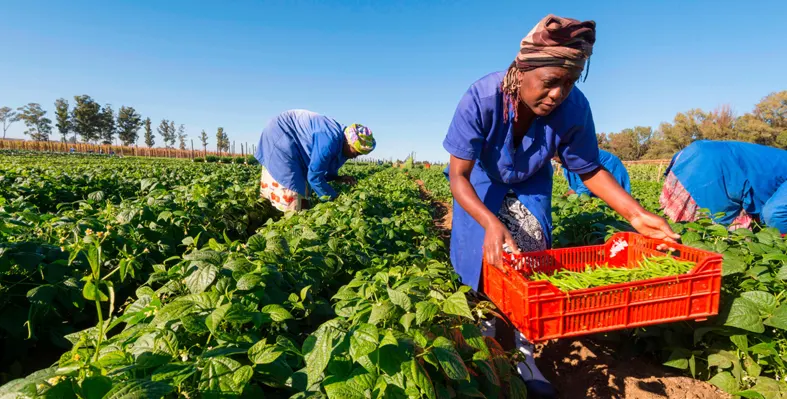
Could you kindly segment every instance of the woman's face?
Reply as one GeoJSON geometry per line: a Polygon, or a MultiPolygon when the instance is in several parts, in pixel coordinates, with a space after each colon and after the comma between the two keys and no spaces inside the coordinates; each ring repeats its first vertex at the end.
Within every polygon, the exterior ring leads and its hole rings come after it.
{"type": "Polygon", "coordinates": [[[354,159],[361,155],[361,154],[357,152],[354,148],[350,146],[346,139],[345,141],[344,139],[343,148],[343,154],[346,158],[350,159],[354,159]]]}
{"type": "Polygon", "coordinates": [[[575,83],[579,78],[581,74],[581,70],[575,69],[569,69],[561,67],[541,67],[530,71],[518,72],[520,82],[519,89],[519,96],[521,101],[526,105],[538,116],[546,116],[556,109],[567,97],[573,88],[575,83]]]}

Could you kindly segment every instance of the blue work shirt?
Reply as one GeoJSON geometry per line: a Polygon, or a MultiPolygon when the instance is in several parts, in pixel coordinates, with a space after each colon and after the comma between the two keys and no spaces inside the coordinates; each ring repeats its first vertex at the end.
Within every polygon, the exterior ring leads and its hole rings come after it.
{"type": "MultiPolygon", "coordinates": [[[[619,158],[605,150],[599,150],[599,162],[614,178],[618,183],[627,193],[631,194],[631,188],[629,176],[625,167],[619,158]]],[[[596,197],[584,184],[578,173],[571,172],[564,168],[563,171],[564,176],[568,182],[570,189],[579,195],[584,194],[592,197],[596,197]]]]}
{"type": "Polygon", "coordinates": [[[708,208],[712,214],[723,213],[722,217],[715,220],[719,223],[729,224],[744,210],[749,214],[757,216],[768,226],[778,228],[782,234],[787,233],[787,163],[787,151],[776,148],[746,142],[701,140],[692,143],[673,157],[667,173],[672,172],[694,200],[700,208],[708,208]]]}
{"type": "MultiPolygon", "coordinates": [[[[503,120],[504,106],[500,86],[505,73],[498,72],[483,77],[470,87],[460,101],[443,143],[444,148],[452,155],[460,159],[476,161],[469,179],[480,199],[492,213],[497,214],[507,193],[513,191],[540,223],[547,241],[547,245],[551,245],[551,222],[552,167],[550,161],[556,152],[567,169],[580,174],[591,172],[600,166],[598,148],[594,125],[588,101],[579,89],[574,88],[564,102],[548,116],[536,118],[518,148],[513,147],[513,106],[510,110],[508,122],[503,120]]],[[[451,262],[464,283],[477,290],[481,271],[485,230],[454,200],[451,245],[451,262]]]]}
{"type": "Polygon", "coordinates": [[[345,126],[330,118],[307,110],[291,110],[278,115],[263,129],[255,157],[268,171],[275,180],[283,186],[305,196],[307,183],[319,197],[327,196],[332,199],[337,196],[336,192],[327,182],[338,177],[338,170],[347,160],[343,152],[345,126]]]}

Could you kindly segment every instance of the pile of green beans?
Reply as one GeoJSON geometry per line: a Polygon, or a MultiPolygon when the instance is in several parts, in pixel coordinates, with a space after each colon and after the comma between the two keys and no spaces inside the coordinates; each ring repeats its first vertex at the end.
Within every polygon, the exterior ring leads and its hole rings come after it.
{"type": "Polygon", "coordinates": [[[550,275],[542,272],[535,272],[530,276],[531,280],[538,281],[547,280],[563,292],[569,291],[656,278],[685,274],[696,265],[692,262],[679,260],[669,256],[647,257],[638,262],[638,268],[619,268],[611,267],[607,264],[586,265],[584,271],[578,272],[565,269],[557,271],[550,275]]]}

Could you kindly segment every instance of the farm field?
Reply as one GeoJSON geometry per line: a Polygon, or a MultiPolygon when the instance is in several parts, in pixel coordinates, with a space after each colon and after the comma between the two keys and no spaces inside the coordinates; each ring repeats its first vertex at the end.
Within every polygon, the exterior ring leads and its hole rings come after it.
{"type": "MultiPolygon", "coordinates": [[[[492,310],[492,304],[475,299],[457,280],[448,260],[444,215],[436,215],[436,204],[451,202],[451,193],[440,167],[403,169],[350,163],[342,171],[358,179],[356,187],[340,186],[340,199],[285,218],[258,198],[259,165],[193,163],[186,160],[0,153],[0,384],[0,397],[56,397],[109,398],[143,397],[398,398],[504,397],[525,398],[525,388],[513,370],[514,357],[493,340],[480,336],[479,317],[492,310]]],[[[683,322],[574,340],[561,340],[540,346],[539,366],[566,397],[614,397],[630,391],[622,369],[637,377],[639,393],[697,391],[699,398],[724,397],[716,388],[748,398],[786,398],[787,318],[787,242],[771,229],[729,231],[706,220],[674,226],[685,244],[725,255],[721,315],[702,323],[683,322]],[[635,360],[619,365],[625,355],[635,360]],[[607,375],[598,372],[606,361],[607,375]]],[[[630,227],[597,199],[563,195],[567,182],[556,174],[553,199],[554,242],[557,248],[601,243],[613,233],[630,227]]],[[[652,164],[631,166],[633,195],[649,209],[657,212],[661,170],[652,164]]]]}

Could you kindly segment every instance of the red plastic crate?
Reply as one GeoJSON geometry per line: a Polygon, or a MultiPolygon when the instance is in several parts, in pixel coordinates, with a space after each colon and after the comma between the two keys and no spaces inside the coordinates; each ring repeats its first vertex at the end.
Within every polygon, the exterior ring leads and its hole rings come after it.
{"type": "Polygon", "coordinates": [[[721,282],[722,255],[678,244],[668,243],[675,251],[670,254],[676,258],[696,263],[695,267],[686,274],[563,292],[547,281],[531,281],[527,276],[528,270],[547,272],[560,269],[584,270],[586,264],[607,263],[611,267],[636,267],[639,260],[647,256],[662,256],[666,254],[656,248],[665,241],[647,238],[635,233],[617,233],[603,245],[558,249],[512,255],[504,254],[504,266],[508,274],[484,262],[482,275],[484,292],[491,300],[530,341],[534,342],[686,320],[702,321],[718,313],[721,282]]]}

